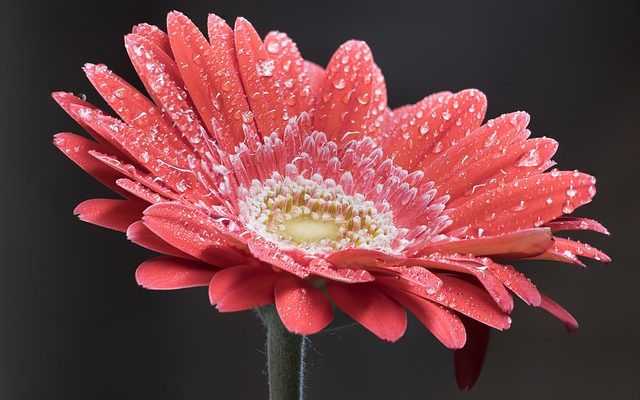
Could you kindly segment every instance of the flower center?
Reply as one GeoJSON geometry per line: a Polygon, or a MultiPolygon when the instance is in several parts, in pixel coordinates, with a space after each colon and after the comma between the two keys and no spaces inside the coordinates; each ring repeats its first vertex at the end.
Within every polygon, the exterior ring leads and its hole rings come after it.
{"type": "Polygon", "coordinates": [[[263,182],[253,180],[250,188],[241,187],[240,204],[241,217],[248,228],[270,240],[290,247],[301,248],[313,254],[352,247],[375,248],[388,248],[397,235],[397,231],[393,223],[393,214],[386,203],[379,209],[370,201],[358,194],[346,194],[341,186],[331,179],[324,179],[317,173],[309,179],[299,175],[295,178],[283,177],[277,172],[263,182]]]}

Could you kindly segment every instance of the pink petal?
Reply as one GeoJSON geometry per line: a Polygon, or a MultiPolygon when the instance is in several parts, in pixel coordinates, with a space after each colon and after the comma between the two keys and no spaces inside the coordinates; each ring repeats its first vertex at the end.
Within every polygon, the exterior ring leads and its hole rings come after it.
{"type": "Polygon", "coordinates": [[[400,290],[416,295],[435,302],[494,328],[500,330],[509,329],[511,321],[510,317],[503,312],[489,295],[481,288],[475,285],[454,277],[443,274],[438,275],[443,282],[443,286],[439,291],[433,294],[428,292],[422,288],[396,277],[386,277],[382,276],[376,277],[376,282],[400,290]]]}
{"type": "MultiPolygon", "coordinates": [[[[176,200],[180,197],[179,196],[165,187],[165,186],[157,182],[157,180],[153,175],[145,174],[139,170],[133,165],[123,163],[118,159],[94,150],[88,150],[89,155],[109,169],[126,177],[133,181],[141,184],[152,192],[160,194],[165,198],[176,200]]],[[[120,180],[119,178],[116,183],[120,180]]]]}
{"type": "Polygon", "coordinates": [[[468,225],[473,232],[481,232],[485,235],[496,235],[501,233],[539,226],[564,214],[570,214],[576,208],[589,202],[595,194],[595,178],[579,172],[559,171],[552,172],[528,177],[502,186],[471,199],[456,209],[452,215],[453,223],[447,230],[451,231],[468,225]]]}
{"type": "Polygon", "coordinates": [[[201,156],[205,156],[208,149],[206,142],[210,137],[204,127],[200,124],[199,117],[195,112],[190,104],[178,71],[172,60],[163,59],[164,54],[135,35],[128,35],[124,38],[129,56],[141,79],[154,99],[170,117],[180,131],[193,147],[199,152],[201,156]],[[168,72],[173,68],[177,70],[172,73],[168,72]]]}
{"type": "Polygon", "coordinates": [[[160,195],[161,194],[156,193],[145,186],[141,183],[127,178],[121,178],[116,180],[116,184],[121,188],[130,193],[134,195],[138,198],[147,202],[153,204],[163,201],[169,201],[165,198],[160,195]]]}
{"type": "Polygon", "coordinates": [[[437,183],[458,175],[460,170],[482,158],[495,149],[504,148],[515,142],[522,142],[528,135],[526,128],[530,119],[528,114],[523,112],[514,112],[516,113],[505,114],[497,118],[488,121],[480,127],[472,131],[470,135],[461,139],[458,143],[443,151],[428,166],[429,175],[430,179],[437,183]]]}
{"type": "Polygon", "coordinates": [[[486,326],[469,319],[465,319],[465,326],[467,333],[467,341],[464,347],[454,352],[454,362],[456,381],[460,390],[467,391],[471,389],[479,377],[484,361],[489,343],[490,333],[490,329],[486,326]]]}
{"type": "Polygon", "coordinates": [[[274,289],[276,282],[281,276],[265,265],[249,266],[251,265],[240,265],[225,269],[217,273],[211,281],[209,288],[209,297],[212,305],[215,305],[217,310],[221,312],[230,312],[247,310],[274,303],[274,289]]]}
{"type": "Polygon", "coordinates": [[[170,57],[173,56],[170,45],[169,39],[166,33],[161,30],[157,27],[153,25],[143,23],[137,25],[133,27],[132,32],[134,34],[143,37],[147,40],[152,43],[164,52],[170,57]]]}
{"type": "Polygon", "coordinates": [[[312,116],[319,98],[324,78],[324,69],[318,65],[312,62],[308,61],[304,61],[305,68],[306,74],[309,80],[309,90],[311,98],[310,103],[312,107],[310,114],[312,116]]]}
{"type": "Polygon", "coordinates": [[[604,263],[611,263],[611,258],[603,252],[585,243],[557,237],[556,236],[552,247],[548,249],[545,253],[531,258],[549,260],[571,263],[582,266],[585,266],[579,259],[578,257],[584,257],[591,258],[604,263]]]}
{"type": "Polygon", "coordinates": [[[588,230],[608,235],[610,234],[608,230],[603,225],[596,221],[590,219],[584,218],[565,217],[561,217],[556,219],[545,224],[545,226],[550,227],[552,232],[575,230],[588,230]]]}
{"type": "Polygon", "coordinates": [[[171,12],[166,19],[171,47],[185,84],[201,118],[209,132],[213,134],[215,130],[212,123],[214,119],[220,124],[223,134],[220,138],[220,145],[225,151],[232,152],[235,146],[244,139],[243,128],[243,114],[250,112],[237,70],[232,31],[220,18],[209,16],[209,30],[211,45],[193,23],[181,13],[171,12]]]}
{"type": "Polygon", "coordinates": [[[404,335],[406,329],[407,317],[403,308],[397,303],[371,284],[363,284],[347,285],[335,282],[328,282],[326,287],[331,298],[339,308],[381,339],[394,342],[404,335]]]}
{"type": "Polygon", "coordinates": [[[570,333],[574,333],[578,331],[579,325],[575,318],[566,310],[561,306],[551,299],[544,295],[542,295],[542,299],[540,307],[552,315],[557,318],[564,324],[566,329],[570,333]]]}
{"type": "Polygon", "coordinates": [[[151,126],[156,128],[160,137],[167,135],[166,140],[173,139],[174,143],[182,140],[179,133],[173,127],[167,119],[165,119],[160,110],[140,92],[128,83],[111,71],[104,65],[85,64],[84,70],[88,78],[99,93],[117,114],[129,125],[144,130],[148,130],[151,126]]]}
{"type": "Polygon", "coordinates": [[[285,276],[278,280],[275,287],[275,302],[278,313],[284,325],[290,332],[302,335],[310,335],[318,332],[325,328],[333,319],[333,313],[331,305],[325,295],[318,289],[312,286],[307,285],[300,279],[290,276],[285,276]]]}
{"type": "Polygon", "coordinates": [[[548,228],[531,228],[503,234],[495,236],[485,236],[476,238],[457,240],[435,243],[424,247],[421,251],[422,254],[428,254],[436,252],[445,253],[451,253],[472,254],[475,256],[489,256],[510,259],[508,258],[518,259],[538,255],[546,251],[553,243],[552,236],[548,228]]]}
{"type": "Polygon", "coordinates": [[[212,225],[210,218],[195,209],[190,208],[178,203],[159,203],[151,206],[145,210],[143,220],[145,224],[152,232],[171,245],[195,258],[216,266],[227,267],[246,263],[248,256],[243,254],[240,250],[230,245],[226,237],[212,225]]]}
{"type": "Polygon", "coordinates": [[[405,307],[441,342],[448,348],[453,349],[458,349],[463,347],[466,341],[466,334],[464,326],[458,317],[453,313],[441,306],[419,297],[402,291],[389,288],[385,288],[385,292],[400,304],[405,307]]]}
{"type": "Polygon", "coordinates": [[[117,231],[126,232],[129,225],[141,219],[143,211],[149,205],[143,201],[133,200],[107,199],[90,199],[79,204],[74,210],[74,214],[78,216],[80,220],[117,231]]]}
{"type": "Polygon", "coordinates": [[[112,137],[126,152],[157,177],[162,178],[163,182],[178,193],[191,192],[196,185],[194,173],[189,166],[186,154],[190,154],[185,149],[185,144],[180,137],[177,137],[170,132],[159,133],[151,129],[137,129],[130,126],[117,119],[108,116],[99,111],[86,109],[75,110],[83,121],[104,136],[112,137]]]}
{"type": "Polygon", "coordinates": [[[464,202],[466,198],[476,196],[517,179],[521,179],[533,174],[542,172],[549,166],[548,162],[557,150],[558,144],[555,140],[547,138],[536,138],[522,142],[518,142],[503,148],[495,145],[496,149],[474,163],[470,163],[453,177],[442,183],[438,189],[442,193],[451,196],[450,206],[454,207],[464,202]]]}
{"type": "Polygon", "coordinates": [[[56,92],[51,95],[57,103],[89,134],[100,143],[105,153],[111,154],[130,163],[131,161],[130,157],[124,152],[122,148],[110,135],[106,135],[102,132],[94,130],[91,126],[84,121],[79,112],[87,110],[97,111],[97,107],[77,97],[71,93],[61,92],[56,92]]]}
{"type": "Polygon", "coordinates": [[[355,268],[368,269],[383,268],[390,264],[397,265],[401,259],[378,250],[354,248],[336,251],[330,254],[325,260],[337,268],[355,268]]]}
{"type": "Polygon", "coordinates": [[[136,270],[136,280],[139,285],[147,289],[158,290],[168,290],[179,289],[203,286],[207,286],[217,271],[209,266],[200,262],[171,257],[160,257],[143,262],[136,270]]]}
{"type": "Polygon", "coordinates": [[[513,268],[512,266],[499,264],[491,261],[488,265],[488,269],[508,288],[529,305],[534,306],[540,305],[541,300],[541,296],[535,285],[524,275],[513,268]]]}
{"type": "Polygon", "coordinates": [[[366,43],[352,40],[342,45],[334,54],[327,67],[314,118],[314,129],[326,133],[328,139],[337,143],[341,149],[348,141],[366,135],[369,130],[366,121],[372,106],[371,98],[374,86],[373,71],[373,58],[370,50],[366,43]]]}
{"type": "Polygon", "coordinates": [[[463,138],[467,132],[475,129],[480,126],[486,110],[486,98],[484,94],[474,89],[468,89],[451,96],[445,93],[439,94],[435,97],[429,97],[411,107],[401,109],[397,116],[393,136],[389,138],[387,154],[393,156],[397,165],[409,170],[413,170],[420,166],[424,168],[441,153],[463,138]]]}
{"type": "Polygon", "coordinates": [[[92,176],[106,186],[119,193],[125,193],[116,185],[116,181],[123,176],[122,175],[97,160],[88,153],[91,151],[103,151],[102,147],[97,143],[78,135],[70,133],[59,133],[54,136],[54,145],[75,163],[92,176]]]}
{"type": "Polygon", "coordinates": [[[235,26],[235,35],[236,51],[240,72],[249,103],[259,130],[263,136],[269,136],[273,131],[281,135],[290,117],[299,115],[302,111],[309,111],[311,104],[309,81],[307,77],[303,60],[295,44],[286,34],[278,32],[272,32],[267,35],[263,44],[258,34],[250,23],[245,18],[237,18],[235,26]]]}
{"type": "Polygon", "coordinates": [[[309,264],[307,268],[311,274],[328,279],[345,283],[360,283],[373,281],[376,278],[367,271],[362,269],[344,269],[346,268],[337,269],[325,260],[320,258],[314,258],[309,264]]]}
{"type": "Polygon", "coordinates": [[[150,229],[146,227],[142,221],[136,221],[127,228],[126,234],[128,239],[132,242],[138,245],[161,254],[187,259],[191,258],[191,256],[170,245],[155,234],[150,229]]]}
{"type": "MultiPolygon", "coordinates": [[[[432,254],[426,257],[416,258],[409,258],[403,262],[407,265],[417,265],[434,270],[439,270],[467,274],[475,277],[482,285],[487,292],[503,312],[510,313],[513,309],[514,304],[512,297],[498,277],[489,271],[487,264],[491,260],[482,260],[453,254],[449,255],[432,254]]],[[[432,295],[433,291],[429,292],[427,288],[422,288],[432,295]]]]}
{"type": "Polygon", "coordinates": [[[308,269],[296,262],[294,258],[284,253],[276,244],[266,240],[261,237],[253,237],[247,243],[252,254],[258,259],[264,262],[272,265],[280,269],[288,272],[301,278],[306,278],[309,274],[308,269]]]}

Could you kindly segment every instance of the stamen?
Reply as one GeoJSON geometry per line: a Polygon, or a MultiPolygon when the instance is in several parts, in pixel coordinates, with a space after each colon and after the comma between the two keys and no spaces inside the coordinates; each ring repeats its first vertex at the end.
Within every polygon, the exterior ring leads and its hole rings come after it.
{"type": "Polygon", "coordinates": [[[239,204],[242,218],[246,226],[261,235],[288,247],[300,248],[312,253],[355,247],[380,249],[389,248],[399,232],[393,224],[393,215],[388,206],[379,211],[372,202],[367,200],[361,195],[346,195],[342,186],[331,179],[325,179],[317,173],[309,179],[300,175],[283,177],[275,171],[267,181],[252,180],[250,188],[241,187],[239,204]]]}

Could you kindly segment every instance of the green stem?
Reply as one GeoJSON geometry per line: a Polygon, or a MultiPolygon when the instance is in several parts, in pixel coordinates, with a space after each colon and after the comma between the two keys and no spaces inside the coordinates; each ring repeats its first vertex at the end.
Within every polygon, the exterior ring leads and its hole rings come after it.
{"type": "Polygon", "coordinates": [[[260,308],[258,312],[267,330],[267,356],[270,400],[304,400],[304,368],[305,346],[305,337],[290,333],[282,323],[274,306],[270,305],[260,308]]]}

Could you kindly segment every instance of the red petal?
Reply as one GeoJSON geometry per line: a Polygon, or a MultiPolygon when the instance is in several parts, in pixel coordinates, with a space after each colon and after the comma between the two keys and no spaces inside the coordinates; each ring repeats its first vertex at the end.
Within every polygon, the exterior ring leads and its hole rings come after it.
{"type": "Polygon", "coordinates": [[[99,93],[117,114],[129,125],[143,130],[156,129],[160,137],[168,136],[164,140],[172,139],[176,142],[181,140],[179,132],[174,129],[170,122],[165,119],[159,109],[141,93],[128,83],[111,71],[104,65],[85,64],[84,70],[88,78],[99,93]]]}
{"type": "Polygon", "coordinates": [[[488,264],[489,270],[508,288],[529,305],[534,306],[540,305],[541,299],[540,294],[535,285],[521,273],[516,270],[511,266],[507,265],[503,265],[492,262],[488,264]]]}
{"type": "Polygon", "coordinates": [[[402,291],[389,288],[385,288],[385,292],[403,306],[407,308],[438,340],[448,348],[453,349],[462,348],[466,341],[466,334],[464,326],[458,317],[453,313],[441,306],[419,297],[402,291]]]}
{"type": "Polygon", "coordinates": [[[143,37],[147,40],[152,43],[164,52],[171,57],[173,56],[167,34],[154,25],[146,24],[147,23],[142,23],[133,27],[132,32],[134,34],[143,37]]]}
{"type": "Polygon", "coordinates": [[[134,195],[138,198],[147,202],[153,204],[163,201],[167,201],[169,200],[156,193],[145,186],[142,183],[125,178],[121,178],[116,181],[116,183],[119,187],[134,195]]]}
{"type": "Polygon", "coordinates": [[[290,332],[302,335],[310,335],[318,332],[325,328],[333,319],[333,313],[331,305],[325,295],[318,288],[304,284],[302,280],[291,276],[287,276],[278,280],[275,287],[275,302],[278,313],[284,325],[290,332]]]}
{"type": "Polygon", "coordinates": [[[529,115],[523,112],[516,112],[509,114],[505,114],[495,119],[490,120],[480,127],[476,129],[468,136],[463,138],[455,145],[444,151],[430,163],[427,169],[431,180],[437,183],[458,175],[460,171],[468,165],[477,161],[496,148],[503,148],[514,142],[522,142],[528,135],[527,126],[530,120],[529,115]]]}
{"type": "Polygon", "coordinates": [[[248,256],[230,245],[228,240],[213,225],[211,219],[197,210],[177,203],[160,203],[149,207],[145,211],[143,219],[146,226],[158,236],[171,245],[184,252],[196,258],[216,266],[227,267],[246,263],[248,256]]]}
{"type": "Polygon", "coordinates": [[[545,224],[545,226],[550,227],[552,232],[575,230],[588,230],[608,235],[610,234],[608,230],[603,225],[596,221],[590,219],[584,218],[565,217],[561,217],[556,219],[545,224]]]}
{"type": "Polygon", "coordinates": [[[90,125],[85,122],[78,112],[78,110],[97,110],[97,107],[85,101],[80,99],[71,93],[60,92],[56,92],[51,95],[54,99],[65,111],[70,116],[88,133],[102,145],[105,153],[111,154],[129,162],[132,161],[125,153],[120,145],[110,136],[94,130],[90,125]]]}
{"type": "Polygon", "coordinates": [[[424,168],[441,153],[463,138],[466,134],[480,126],[486,110],[486,98],[484,94],[473,88],[456,93],[453,97],[446,94],[439,94],[435,97],[427,97],[412,107],[402,108],[396,117],[396,125],[393,132],[393,136],[389,138],[389,146],[385,151],[394,158],[395,163],[408,170],[413,170],[422,164],[424,168]]]}
{"type": "Polygon", "coordinates": [[[260,237],[253,237],[247,243],[252,254],[260,260],[302,278],[309,276],[309,271],[303,266],[297,263],[294,258],[286,254],[275,244],[260,237]]]}
{"type": "Polygon", "coordinates": [[[156,176],[162,178],[163,182],[178,193],[191,193],[196,184],[194,174],[188,164],[189,157],[186,157],[185,144],[181,139],[168,132],[161,134],[153,129],[138,129],[131,127],[119,120],[105,115],[99,111],[87,109],[76,109],[76,111],[83,120],[95,130],[101,133],[101,135],[111,137],[116,141],[133,157],[142,165],[156,176]]]}
{"type": "Polygon", "coordinates": [[[438,189],[439,193],[451,195],[450,207],[454,207],[464,202],[467,197],[479,196],[484,192],[488,191],[517,179],[521,179],[533,174],[542,172],[550,167],[549,161],[556,151],[559,144],[554,140],[547,138],[536,138],[522,142],[518,142],[503,148],[496,146],[495,150],[486,155],[482,158],[462,169],[452,178],[442,183],[438,189]]]}
{"type": "Polygon", "coordinates": [[[78,216],[80,220],[117,231],[126,232],[129,225],[141,219],[143,211],[149,205],[143,201],[133,200],[107,199],[90,199],[79,204],[74,210],[74,214],[78,216]]]}
{"type": "MultiPolygon", "coordinates": [[[[490,260],[482,260],[464,256],[431,254],[430,256],[419,258],[410,258],[403,262],[407,265],[418,265],[434,270],[450,271],[474,276],[482,285],[487,292],[494,300],[503,312],[510,313],[513,309],[514,304],[512,297],[498,277],[487,270],[490,260]]],[[[432,295],[435,292],[426,290],[432,295]]]]}
{"type": "Polygon", "coordinates": [[[243,18],[237,18],[235,26],[235,35],[236,51],[240,72],[249,103],[259,130],[263,136],[269,136],[273,131],[281,135],[290,117],[299,115],[302,111],[308,111],[310,107],[310,88],[303,60],[294,42],[285,33],[273,32],[269,33],[265,39],[264,44],[251,24],[243,18]]]}
{"type": "Polygon", "coordinates": [[[369,132],[367,118],[373,105],[371,97],[373,92],[374,83],[373,70],[374,66],[371,52],[366,43],[352,40],[342,45],[334,54],[327,67],[314,118],[314,129],[326,133],[328,139],[337,143],[339,147],[343,147],[347,142],[365,135],[369,132]]]}
{"type": "Polygon", "coordinates": [[[170,245],[155,234],[150,229],[146,227],[142,221],[136,221],[129,226],[126,231],[127,237],[130,241],[138,245],[161,254],[164,254],[180,258],[188,259],[192,257],[170,245]]]}
{"type": "Polygon", "coordinates": [[[473,232],[479,230],[485,235],[496,235],[501,233],[539,226],[562,215],[571,213],[576,208],[589,202],[595,194],[595,179],[588,175],[577,172],[561,171],[552,172],[533,176],[515,181],[473,198],[457,208],[452,215],[453,223],[447,230],[451,231],[468,225],[473,232]]]}
{"type": "Polygon", "coordinates": [[[250,112],[237,70],[232,31],[220,18],[209,16],[209,33],[211,41],[211,46],[195,25],[183,14],[176,12],[170,12],[167,19],[167,24],[171,46],[185,84],[201,118],[210,133],[214,134],[213,119],[219,123],[224,136],[220,138],[220,145],[225,151],[232,152],[235,146],[244,139],[243,128],[243,114],[250,112]]]}
{"type": "Polygon", "coordinates": [[[188,101],[188,97],[183,87],[182,80],[175,80],[181,76],[176,72],[172,74],[167,72],[174,66],[172,60],[163,60],[161,52],[135,35],[128,35],[124,38],[129,56],[141,79],[154,99],[174,122],[182,134],[201,155],[205,155],[208,149],[206,142],[210,136],[200,123],[199,118],[188,101]]]}
{"type": "Polygon", "coordinates": [[[311,274],[332,280],[347,283],[360,283],[373,281],[376,278],[367,271],[362,269],[351,269],[345,268],[337,269],[329,263],[324,260],[325,259],[315,258],[309,264],[308,269],[311,274]]]}
{"type": "Polygon", "coordinates": [[[545,252],[545,253],[533,258],[537,259],[552,260],[576,264],[581,266],[585,266],[577,257],[585,257],[594,259],[606,263],[611,263],[611,258],[603,252],[587,244],[562,238],[555,237],[553,246],[545,252]]]}
{"type": "Polygon", "coordinates": [[[88,151],[104,151],[99,144],[92,141],[81,136],[70,133],[60,133],[54,136],[54,145],[75,163],[92,176],[106,186],[119,193],[124,193],[116,184],[116,181],[123,176],[107,166],[90,155],[88,151]]]}
{"type": "Polygon", "coordinates": [[[479,377],[484,361],[489,343],[490,333],[490,329],[486,326],[469,319],[465,319],[465,325],[467,333],[467,341],[464,347],[454,352],[454,362],[456,381],[460,390],[466,391],[471,389],[479,377]]]}
{"type": "Polygon", "coordinates": [[[406,329],[407,317],[403,308],[397,303],[371,284],[359,284],[349,285],[333,282],[328,282],[326,287],[331,298],[339,308],[381,339],[394,342],[404,335],[406,329]]]}
{"type": "Polygon", "coordinates": [[[267,266],[261,265],[256,266],[240,265],[225,269],[217,273],[211,282],[209,289],[209,297],[212,305],[215,305],[217,310],[221,312],[230,312],[246,310],[274,303],[274,287],[276,282],[280,276],[267,266]]]}
{"type": "Polygon", "coordinates": [[[158,290],[168,290],[179,289],[203,286],[207,286],[217,271],[209,266],[196,261],[170,257],[162,257],[149,260],[142,263],[136,270],[136,280],[139,285],[147,289],[158,290]]]}
{"type": "Polygon", "coordinates": [[[325,260],[337,268],[349,268],[366,269],[385,268],[386,266],[391,264],[396,265],[402,260],[395,256],[390,255],[381,251],[369,249],[355,248],[351,248],[331,253],[325,260]]]}
{"type": "Polygon", "coordinates": [[[443,274],[438,274],[443,282],[442,288],[434,294],[431,294],[417,285],[413,285],[408,282],[395,277],[376,277],[376,282],[382,284],[417,295],[440,304],[494,328],[500,330],[510,328],[511,318],[503,312],[489,295],[481,288],[475,285],[454,277],[443,274]]]}
{"type": "Polygon", "coordinates": [[[475,256],[490,256],[500,258],[512,258],[516,259],[534,256],[542,253],[548,249],[553,243],[552,236],[548,228],[532,228],[490,237],[485,236],[477,238],[457,240],[432,244],[427,246],[421,250],[421,254],[428,254],[436,252],[445,253],[451,253],[472,254],[475,256]]]}
{"type": "Polygon", "coordinates": [[[544,295],[542,295],[542,299],[540,307],[552,315],[557,318],[564,324],[566,329],[570,333],[574,333],[578,331],[579,325],[576,319],[566,310],[561,306],[551,299],[544,295]]]}
{"type": "MultiPolygon", "coordinates": [[[[153,192],[160,194],[166,198],[175,200],[179,198],[179,196],[168,189],[163,185],[157,183],[155,177],[151,175],[145,174],[140,171],[134,166],[130,164],[126,164],[117,159],[94,150],[89,150],[89,155],[113,171],[131,179],[133,181],[141,184],[153,192]]],[[[116,183],[120,180],[119,178],[116,183]]]]}
{"type": "Polygon", "coordinates": [[[324,78],[324,69],[316,64],[309,61],[304,61],[306,74],[309,80],[310,93],[311,99],[309,104],[312,109],[310,111],[310,115],[313,116],[320,94],[320,92],[324,78]]]}

